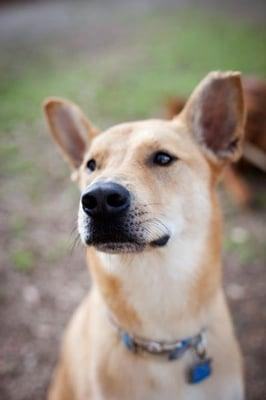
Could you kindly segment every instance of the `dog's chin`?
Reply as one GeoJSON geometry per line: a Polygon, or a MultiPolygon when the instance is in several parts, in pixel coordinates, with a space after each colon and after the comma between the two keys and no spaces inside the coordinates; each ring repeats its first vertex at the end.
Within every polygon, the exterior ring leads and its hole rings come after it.
{"type": "Polygon", "coordinates": [[[111,254],[120,254],[135,253],[139,253],[143,251],[145,247],[145,244],[136,243],[132,242],[105,242],[107,243],[102,243],[92,244],[98,251],[111,254]]]}

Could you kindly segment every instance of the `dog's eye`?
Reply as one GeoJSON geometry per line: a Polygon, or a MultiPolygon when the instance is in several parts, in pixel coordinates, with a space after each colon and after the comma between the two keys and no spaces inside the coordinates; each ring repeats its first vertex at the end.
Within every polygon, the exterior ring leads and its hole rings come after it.
{"type": "Polygon", "coordinates": [[[154,155],[153,159],[153,163],[160,166],[166,166],[170,164],[174,161],[175,158],[167,153],[165,152],[158,152],[154,155]]]}
{"type": "Polygon", "coordinates": [[[86,165],[87,169],[93,172],[96,168],[96,161],[94,159],[90,159],[87,163],[86,165]]]}

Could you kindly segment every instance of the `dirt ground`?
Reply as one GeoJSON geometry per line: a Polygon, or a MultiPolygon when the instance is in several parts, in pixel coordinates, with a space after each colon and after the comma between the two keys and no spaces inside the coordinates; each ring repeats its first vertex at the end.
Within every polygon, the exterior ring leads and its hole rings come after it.
{"type": "MultiPolygon", "coordinates": [[[[27,174],[1,175],[0,238],[1,242],[0,273],[0,400],[29,400],[44,399],[48,384],[57,356],[61,334],[73,311],[89,288],[89,276],[84,260],[84,249],[80,244],[74,245],[76,234],[76,214],[78,202],[78,192],[70,184],[66,168],[47,136],[44,126],[40,121],[33,136],[26,136],[27,125],[20,125],[14,139],[24,160],[33,160],[37,174],[27,174]],[[31,253],[23,252],[25,242],[30,247],[31,253]]],[[[237,333],[244,355],[248,396],[248,400],[261,400],[266,398],[266,352],[265,348],[266,328],[266,284],[265,255],[266,211],[265,203],[266,192],[265,177],[254,172],[248,178],[258,206],[245,210],[240,210],[222,193],[222,202],[226,221],[225,226],[224,285],[233,315],[237,333]]],[[[18,42],[28,46],[39,46],[52,32],[61,44],[62,37],[76,25],[75,18],[70,18],[72,14],[71,1],[63,14],[59,1],[51,5],[18,5],[0,10],[0,44],[4,55],[8,58],[13,49],[18,47],[18,42]]],[[[69,43],[70,48],[78,43],[81,51],[86,51],[95,58],[105,50],[111,51],[113,47],[125,45],[126,39],[131,33],[131,27],[124,27],[123,35],[115,29],[116,18],[110,12],[109,8],[92,1],[88,32],[81,30],[76,43],[69,43]],[[91,35],[87,42],[89,32],[99,32],[98,23],[100,17],[106,21],[105,30],[98,35],[91,35]]],[[[260,21],[265,10],[265,2],[253,2],[250,10],[247,2],[242,2],[241,15],[260,21]]],[[[149,1],[124,2],[124,13],[132,12],[136,15],[146,8],[160,3],[149,1]]],[[[234,1],[229,5],[231,12],[236,12],[238,2],[234,1]]],[[[119,0],[112,2],[121,10],[119,0]]],[[[172,5],[174,0],[163,3],[172,5]]]]}

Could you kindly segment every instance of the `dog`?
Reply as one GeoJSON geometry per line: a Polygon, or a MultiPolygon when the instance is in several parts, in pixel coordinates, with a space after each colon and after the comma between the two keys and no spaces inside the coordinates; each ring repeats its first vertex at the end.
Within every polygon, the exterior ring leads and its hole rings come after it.
{"type": "Polygon", "coordinates": [[[44,104],[44,111],[52,135],[72,169],[72,179],[78,183],[81,193],[78,216],[78,227],[81,239],[86,247],[86,255],[93,282],[91,291],[74,315],[64,337],[61,354],[48,394],[49,400],[177,400],[244,400],[243,370],[241,354],[234,332],[221,281],[221,217],[216,192],[216,185],[223,170],[229,162],[237,160],[241,153],[245,120],[245,108],[240,74],[236,72],[210,72],[197,87],[178,116],[171,120],[151,120],[123,123],[101,132],[89,121],[75,104],[59,98],[48,98],[44,104]]]}

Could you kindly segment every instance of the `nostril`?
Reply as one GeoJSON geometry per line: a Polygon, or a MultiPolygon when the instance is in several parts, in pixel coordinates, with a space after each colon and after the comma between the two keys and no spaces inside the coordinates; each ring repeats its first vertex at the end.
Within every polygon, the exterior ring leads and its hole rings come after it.
{"type": "Polygon", "coordinates": [[[97,200],[94,196],[90,195],[84,195],[82,199],[82,204],[84,209],[91,210],[97,207],[97,200]]]}
{"type": "Polygon", "coordinates": [[[88,216],[93,217],[100,217],[104,215],[112,214],[112,215],[121,213],[125,211],[130,205],[130,194],[127,189],[115,183],[109,182],[100,182],[94,184],[87,192],[83,193],[81,198],[81,202],[83,210],[88,216]]]}
{"type": "Polygon", "coordinates": [[[123,206],[126,202],[126,198],[120,194],[118,193],[114,193],[109,195],[108,195],[106,200],[108,205],[111,207],[119,207],[123,206]]]}

